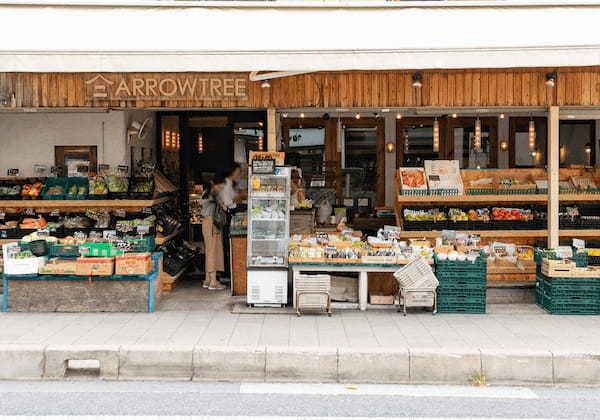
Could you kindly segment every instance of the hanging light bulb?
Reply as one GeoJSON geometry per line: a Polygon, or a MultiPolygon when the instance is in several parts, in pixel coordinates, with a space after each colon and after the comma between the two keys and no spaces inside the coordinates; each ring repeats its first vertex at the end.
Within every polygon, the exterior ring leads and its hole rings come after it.
{"type": "Polygon", "coordinates": [[[407,131],[405,131],[404,134],[404,153],[407,154],[409,153],[409,135],[407,131]]]}
{"type": "Polygon", "coordinates": [[[536,134],[535,123],[532,118],[531,120],[530,118],[529,125],[528,135],[529,141],[529,147],[530,151],[535,149],[536,141],[536,134]]]}
{"type": "Polygon", "coordinates": [[[361,117],[360,113],[356,113],[355,115],[355,119],[357,119],[357,120],[361,118],[361,117]]]}
{"type": "Polygon", "coordinates": [[[453,113],[451,116],[453,117],[451,118],[457,118],[458,114],[457,116],[457,113],[453,113]]]}
{"type": "Polygon", "coordinates": [[[258,145],[258,150],[261,151],[263,150],[263,136],[259,136],[258,138],[257,147],[258,145]]]}
{"type": "Polygon", "coordinates": [[[439,127],[439,123],[436,116],[433,125],[433,151],[435,152],[439,152],[440,136],[439,127]]]}
{"type": "Polygon", "coordinates": [[[401,119],[402,118],[402,114],[401,113],[397,113],[396,115],[396,119],[401,119]]]}
{"type": "Polygon", "coordinates": [[[481,122],[479,118],[477,118],[475,124],[475,131],[474,135],[473,148],[477,150],[481,150],[481,122]]]}
{"type": "Polygon", "coordinates": [[[203,153],[203,137],[201,133],[199,134],[198,135],[198,153],[203,153]]]}

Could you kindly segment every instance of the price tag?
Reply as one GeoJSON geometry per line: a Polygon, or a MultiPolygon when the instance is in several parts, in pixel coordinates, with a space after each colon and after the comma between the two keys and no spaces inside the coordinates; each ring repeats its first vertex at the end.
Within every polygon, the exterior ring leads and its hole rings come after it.
{"type": "Polygon", "coordinates": [[[103,239],[111,240],[117,238],[117,231],[115,230],[104,230],[103,233],[103,239]]]}
{"type": "Polygon", "coordinates": [[[141,235],[145,235],[149,234],[150,230],[150,227],[147,225],[139,225],[137,228],[137,233],[141,235]]]}
{"type": "Polygon", "coordinates": [[[38,229],[37,232],[37,236],[40,238],[46,238],[50,236],[50,233],[48,229],[38,229]]]}
{"type": "Polygon", "coordinates": [[[126,217],[126,211],[122,209],[118,209],[114,211],[114,215],[117,217],[126,217]]]}
{"type": "Polygon", "coordinates": [[[80,173],[88,173],[89,171],[89,166],[87,165],[78,165],[77,168],[77,172],[80,173]]]}
{"type": "Polygon", "coordinates": [[[25,209],[24,210],[24,214],[27,215],[35,215],[35,209],[31,208],[27,208],[25,209]]]}
{"type": "Polygon", "coordinates": [[[275,159],[271,159],[267,158],[268,159],[256,159],[252,160],[252,174],[275,174],[275,159]]]}
{"type": "Polygon", "coordinates": [[[17,168],[9,168],[11,169],[7,169],[7,176],[13,176],[15,177],[19,175],[19,169],[17,168]]]}
{"type": "Polygon", "coordinates": [[[146,207],[143,209],[143,213],[148,214],[152,214],[152,208],[150,207],[146,207]]]}
{"type": "Polygon", "coordinates": [[[0,220],[4,220],[6,215],[4,211],[0,211],[0,220]]]}
{"type": "Polygon", "coordinates": [[[55,209],[50,212],[50,216],[56,217],[60,216],[60,211],[59,209],[55,209]]]}
{"type": "Polygon", "coordinates": [[[585,240],[578,239],[574,238],[572,241],[573,243],[573,247],[579,249],[584,249],[585,247],[585,240]]]}
{"type": "Polygon", "coordinates": [[[127,165],[118,165],[117,170],[118,168],[118,171],[123,173],[126,174],[129,172],[129,166],[127,165]]]}

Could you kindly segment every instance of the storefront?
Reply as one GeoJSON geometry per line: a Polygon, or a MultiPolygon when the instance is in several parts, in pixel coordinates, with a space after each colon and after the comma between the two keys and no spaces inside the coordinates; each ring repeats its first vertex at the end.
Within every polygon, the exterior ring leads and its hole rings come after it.
{"type": "MultiPolygon", "coordinates": [[[[384,4],[352,10],[348,18],[377,18],[383,23],[373,36],[361,41],[346,29],[342,32],[359,46],[352,54],[324,37],[320,48],[312,34],[302,47],[296,35],[284,49],[270,37],[260,39],[264,27],[249,36],[265,48],[236,51],[219,41],[203,49],[182,47],[176,54],[143,27],[136,55],[119,53],[113,37],[86,39],[105,53],[84,53],[75,40],[69,46],[62,32],[52,35],[53,48],[31,47],[24,41],[9,50],[0,78],[0,171],[12,177],[3,180],[5,189],[19,184],[22,199],[22,185],[40,179],[44,192],[60,167],[61,175],[77,174],[77,168],[69,170],[70,162],[85,162],[90,176],[103,172],[130,177],[143,176],[144,162],[153,162],[165,177],[155,181],[154,192],[135,201],[134,192],[108,191],[108,200],[61,202],[57,200],[6,200],[0,207],[8,223],[3,223],[4,242],[14,242],[28,226],[19,215],[26,209],[34,219],[41,213],[60,220],[73,212],[83,216],[90,207],[109,210],[112,224],[97,230],[115,230],[117,220],[145,220],[140,213],[154,214],[158,231],[155,240],[167,259],[160,275],[163,290],[170,290],[182,274],[192,269],[195,251],[180,240],[202,241],[194,211],[199,185],[236,161],[247,171],[251,151],[284,151],[287,164],[301,171],[307,197],[316,205],[326,202],[340,210],[334,224],[329,217],[316,217],[317,226],[309,220],[310,234],[335,230],[342,214],[354,230],[373,237],[388,224],[402,227],[397,240],[421,239],[414,249],[441,247],[448,247],[446,231],[462,232],[451,246],[467,247],[486,245],[499,255],[510,247],[504,266],[488,265],[488,286],[530,286],[536,283],[535,265],[519,262],[534,255],[523,247],[557,248],[559,241],[594,240],[598,237],[597,144],[600,69],[590,53],[592,35],[583,30],[550,34],[547,39],[531,38],[527,56],[517,34],[506,35],[502,50],[490,35],[476,49],[459,30],[437,46],[427,36],[418,48],[394,36],[389,22],[400,17],[407,22],[418,12],[433,25],[460,10],[456,25],[490,23],[489,34],[513,19],[535,23],[536,12],[549,23],[557,6],[538,6],[531,9],[462,4],[413,8],[384,4]],[[451,161],[457,177],[440,191],[434,181],[446,175],[451,161]],[[438,160],[438,173],[416,170],[438,160]],[[154,54],[146,54],[150,41],[162,46],[154,54]],[[36,55],[22,52],[38,48],[36,55]],[[22,150],[35,150],[28,156],[22,150]]],[[[148,12],[147,19],[207,19],[211,27],[224,23],[214,6],[172,9],[106,6],[95,11],[97,19],[148,12]]],[[[316,23],[339,10],[334,7],[279,8],[234,5],[226,10],[233,22],[276,12],[279,24],[291,23],[295,13],[316,23]]],[[[234,294],[246,294],[246,241],[238,225],[231,239],[232,287],[234,294]]],[[[369,272],[368,294],[392,296],[398,287],[390,274],[369,272]]],[[[583,22],[598,12],[595,6],[563,9],[583,22]]],[[[385,257],[408,261],[408,254],[366,252],[347,257],[385,257]]],[[[46,11],[73,23],[70,7],[53,6],[46,11]]],[[[289,223],[305,236],[306,211],[289,223]]],[[[1,6],[14,15],[33,13],[36,7],[17,8],[1,6]]],[[[292,246],[302,247],[303,236],[291,236],[292,246]]],[[[141,237],[155,234],[152,226],[141,233],[141,237]]],[[[91,231],[97,226],[74,226],[91,231]]],[[[81,15],[78,26],[90,18],[81,15]]],[[[242,215],[233,223],[244,224],[242,215]]]]}

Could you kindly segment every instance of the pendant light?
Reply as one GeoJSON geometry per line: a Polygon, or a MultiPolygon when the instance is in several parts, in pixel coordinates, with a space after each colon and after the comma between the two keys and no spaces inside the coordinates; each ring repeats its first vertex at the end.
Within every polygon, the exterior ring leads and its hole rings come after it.
{"type": "Polygon", "coordinates": [[[409,153],[409,136],[408,131],[404,131],[404,153],[407,154],[409,153]]]}
{"type": "Polygon", "coordinates": [[[535,123],[532,118],[531,120],[530,118],[529,124],[528,135],[529,143],[529,147],[530,151],[535,149],[536,141],[536,134],[535,123]]]}
{"type": "Polygon", "coordinates": [[[433,151],[435,152],[439,152],[440,139],[439,122],[437,118],[438,117],[436,117],[433,124],[433,151]]]}
{"type": "Polygon", "coordinates": [[[473,148],[477,150],[481,150],[481,122],[479,118],[477,118],[475,124],[475,131],[474,135],[473,148]]]}
{"type": "Polygon", "coordinates": [[[259,136],[258,138],[257,145],[259,151],[263,151],[263,136],[259,136]]]}
{"type": "Polygon", "coordinates": [[[203,144],[203,136],[201,132],[199,135],[198,133],[198,144],[197,149],[199,154],[202,154],[203,152],[204,145],[203,144]]]}

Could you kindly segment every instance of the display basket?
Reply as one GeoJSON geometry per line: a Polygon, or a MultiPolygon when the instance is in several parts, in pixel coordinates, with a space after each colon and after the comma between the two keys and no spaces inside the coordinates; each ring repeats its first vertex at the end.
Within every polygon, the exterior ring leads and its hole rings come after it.
{"type": "Polygon", "coordinates": [[[329,275],[313,275],[297,274],[294,280],[294,292],[296,296],[296,308],[298,316],[303,312],[307,311],[314,312],[324,312],[331,316],[331,300],[330,295],[331,279],[329,275]]]}
{"type": "Polygon", "coordinates": [[[89,183],[88,178],[80,177],[71,177],[67,179],[67,188],[65,191],[67,200],[87,200],[88,196],[89,188],[89,183]],[[78,189],[83,188],[84,190],[84,194],[70,194],[69,191],[72,187],[77,187],[78,189]]]}
{"type": "Polygon", "coordinates": [[[109,198],[108,189],[105,178],[103,177],[98,176],[98,177],[88,179],[88,200],[106,200],[109,198]],[[106,194],[94,194],[93,195],[91,186],[95,182],[102,182],[105,184],[106,188],[106,194]]]}
{"type": "Polygon", "coordinates": [[[435,275],[431,267],[425,259],[421,257],[409,263],[402,267],[394,273],[394,276],[398,282],[401,288],[408,289],[422,289],[426,288],[435,289],[439,284],[438,280],[435,275]]]}
{"type": "Polygon", "coordinates": [[[117,248],[114,244],[110,243],[88,243],[81,244],[80,248],[81,256],[86,257],[112,257],[123,254],[123,251],[117,248]]]}
{"type": "Polygon", "coordinates": [[[153,198],[155,187],[154,177],[130,177],[129,196],[130,199],[143,200],[150,200],[153,198]],[[135,192],[139,188],[138,186],[142,183],[149,183],[150,187],[149,191],[143,192],[135,192]]]}
{"type": "Polygon", "coordinates": [[[63,200],[65,199],[68,187],[68,178],[64,177],[52,177],[47,179],[42,191],[41,197],[45,200],[63,200]],[[60,194],[52,194],[48,192],[52,187],[58,187],[56,186],[62,187],[64,193],[60,194]]]}
{"type": "Polygon", "coordinates": [[[495,181],[498,189],[498,194],[514,194],[518,195],[535,194],[537,193],[537,186],[534,180],[528,174],[520,173],[512,173],[509,178],[514,182],[506,183],[507,177],[505,176],[498,176],[495,181]]]}
{"type": "Polygon", "coordinates": [[[14,194],[10,193],[10,194],[0,194],[0,200],[22,200],[21,192],[22,186],[25,182],[21,180],[2,180],[0,183],[0,187],[6,188],[10,188],[14,194]]]}
{"type": "Polygon", "coordinates": [[[126,177],[106,176],[108,191],[109,199],[120,200],[129,199],[129,179],[126,177]],[[122,183],[125,187],[125,191],[113,189],[115,188],[117,178],[121,184],[122,183]]]}
{"type": "Polygon", "coordinates": [[[73,245],[59,244],[51,243],[49,249],[49,256],[57,258],[76,258],[80,256],[80,252],[79,245],[73,245]]]}

